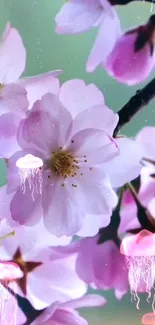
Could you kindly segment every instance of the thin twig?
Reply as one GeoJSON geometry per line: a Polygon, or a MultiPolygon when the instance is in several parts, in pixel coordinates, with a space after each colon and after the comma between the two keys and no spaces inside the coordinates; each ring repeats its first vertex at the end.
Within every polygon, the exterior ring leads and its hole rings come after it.
{"type": "MultiPolygon", "coordinates": [[[[112,5],[125,5],[132,2],[143,2],[144,0],[109,0],[112,5]]],[[[151,0],[146,0],[144,1],[147,2],[152,3],[155,1],[151,0]]]]}
{"type": "Polygon", "coordinates": [[[155,98],[155,77],[153,80],[148,83],[145,87],[140,90],[138,90],[134,96],[118,111],[119,119],[118,125],[117,126],[114,132],[114,136],[118,135],[117,134],[123,126],[131,120],[134,116],[154,98],[155,98]]]}

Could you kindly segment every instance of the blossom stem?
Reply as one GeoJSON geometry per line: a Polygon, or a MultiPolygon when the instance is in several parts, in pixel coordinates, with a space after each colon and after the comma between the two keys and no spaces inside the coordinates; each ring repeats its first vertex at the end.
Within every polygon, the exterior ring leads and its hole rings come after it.
{"type": "Polygon", "coordinates": [[[114,136],[118,135],[117,134],[123,126],[129,122],[135,115],[137,113],[151,101],[155,96],[155,78],[154,78],[143,88],[141,90],[137,90],[136,94],[133,96],[131,98],[118,112],[119,117],[119,121],[117,126],[114,132],[114,136]]]}

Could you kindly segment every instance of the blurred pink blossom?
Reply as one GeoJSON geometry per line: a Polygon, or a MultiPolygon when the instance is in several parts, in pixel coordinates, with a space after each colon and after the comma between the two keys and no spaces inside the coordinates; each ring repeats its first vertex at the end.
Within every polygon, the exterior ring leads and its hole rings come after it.
{"type": "Polygon", "coordinates": [[[1,225],[3,234],[5,227],[5,232],[13,229],[15,233],[14,236],[6,236],[6,238],[1,241],[0,260],[7,261],[11,261],[17,264],[20,268],[24,276],[18,278],[17,285],[14,289],[15,293],[17,293],[21,296],[26,297],[37,310],[45,308],[57,300],[63,302],[81,297],[87,290],[87,286],[78,276],[75,271],[75,258],[72,254],[68,254],[68,256],[63,256],[59,259],[53,252],[53,259],[51,258],[53,246],[66,244],[70,242],[70,238],[64,238],[58,239],[48,233],[41,223],[38,225],[31,228],[22,226],[20,227],[17,226],[12,228],[3,221],[1,225]]]}
{"type": "Polygon", "coordinates": [[[150,21],[146,25],[138,27],[129,31],[124,34],[117,40],[115,45],[111,52],[105,61],[104,66],[110,75],[120,82],[125,83],[129,85],[133,85],[141,82],[145,80],[150,74],[155,64],[154,37],[154,22],[152,26],[150,21]]]}
{"type": "Polygon", "coordinates": [[[73,324],[82,325],[88,325],[87,321],[82,317],[78,314],[80,313],[76,311],[76,309],[90,307],[90,308],[95,307],[103,306],[107,303],[106,302],[105,298],[98,295],[92,295],[87,295],[75,300],[72,300],[65,303],[56,302],[46,309],[31,325],[75,325],[73,324]]]}
{"type": "MultiPolygon", "coordinates": [[[[128,273],[125,267],[125,261],[124,257],[120,252],[119,247],[111,240],[106,241],[101,244],[98,243],[99,235],[91,238],[85,238],[72,243],[68,246],[59,248],[54,248],[53,250],[57,258],[59,257],[66,256],[69,254],[73,254],[76,258],[76,271],[80,278],[86,283],[92,286],[92,288],[102,290],[115,290],[115,295],[119,300],[127,292],[129,284],[128,283],[128,273]]],[[[52,260],[52,253],[51,258],[52,260]]]]}
{"type": "Polygon", "coordinates": [[[56,32],[60,34],[74,34],[83,32],[88,30],[97,26],[99,29],[98,34],[91,52],[88,59],[87,66],[87,71],[91,72],[94,71],[99,64],[103,63],[107,56],[111,51],[117,39],[120,35],[121,31],[119,19],[115,10],[111,5],[108,0],[71,0],[62,6],[61,10],[56,16],[56,32]]]}
{"type": "Polygon", "coordinates": [[[59,90],[59,81],[56,77],[61,73],[61,70],[53,71],[37,76],[27,78],[19,79],[24,71],[26,63],[26,51],[19,32],[8,23],[3,34],[1,39],[0,50],[0,120],[1,130],[0,157],[9,158],[12,154],[20,148],[16,139],[17,135],[17,131],[20,121],[25,115],[28,108],[30,109],[35,101],[43,96],[47,92],[51,92],[57,94],[59,90]]]}

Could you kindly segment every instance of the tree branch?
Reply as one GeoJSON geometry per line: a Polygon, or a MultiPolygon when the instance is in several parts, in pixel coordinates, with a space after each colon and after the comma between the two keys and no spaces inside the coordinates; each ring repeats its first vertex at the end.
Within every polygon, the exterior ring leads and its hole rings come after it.
{"type": "Polygon", "coordinates": [[[155,78],[150,82],[145,86],[145,87],[140,90],[138,90],[134,96],[118,111],[119,119],[118,125],[117,126],[114,132],[114,136],[118,135],[117,134],[123,126],[131,120],[135,115],[137,113],[151,101],[155,96],[155,78]]]}
{"type": "MultiPolygon", "coordinates": [[[[135,1],[140,2],[144,1],[142,0],[109,0],[109,2],[113,5],[125,5],[132,2],[137,2],[135,1]]],[[[155,0],[145,0],[146,2],[153,3],[155,2],[155,0]]]]}

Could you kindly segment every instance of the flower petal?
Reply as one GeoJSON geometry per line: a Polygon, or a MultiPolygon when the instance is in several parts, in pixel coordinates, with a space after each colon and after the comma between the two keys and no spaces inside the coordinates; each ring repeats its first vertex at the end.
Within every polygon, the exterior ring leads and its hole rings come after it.
{"type": "Polygon", "coordinates": [[[115,140],[117,144],[120,151],[120,154],[116,157],[105,164],[105,170],[109,176],[113,187],[115,188],[120,187],[126,183],[136,178],[140,173],[140,171],[142,167],[141,161],[143,156],[143,151],[140,145],[135,141],[131,139],[125,138],[116,138],[115,140]]]}
{"type": "Polygon", "coordinates": [[[25,68],[26,60],[26,51],[22,40],[20,35],[16,29],[14,28],[8,23],[6,26],[4,33],[1,40],[0,49],[0,83],[5,84],[12,83],[18,80],[18,79],[23,72],[25,68]]]}
{"type": "Polygon", "coordinates": [[[18,83],[24,87],[25,87],[26,91],[27,91],[27,95],[29,103],[29,105],[28,109],[31,109],[35,101],[41,99],[44,94],[49,93],[49,92],[54,94],[57,95],[59,91],[59,87],[60,87],[58,78],[55,78],[61,74],[62,72],[62,70],[55,70],[57,71],[52,71],[42,74],[30,77],[24,78],[25,79],[20,79],[18,83]]]}
{"type": "Polygon", "coordinates": [[[83,166],[90,166],[90,167],[96,164],[100,164],[104,162],[108,161],[119,154],[119,151],[117,146],[114,140],[102,130],[94,129],[85,129],[81,131],[80,131],[74,135],[70,141],[70,144],[68,145],[68,149],[72,151],[78,161],[79,156],[81,159],[82,157],[80,165],[83,166]]]}
{"type": "MultiPolygon", "coordinates": [[[[72,118],[70,112],[62,105],[57,96],[51,94],[47,94],[43,96],[41,101],[37,101],[34,105],[31,113],[36,113],[36,117],[38,112],[38,116],[39,116],[39,112],[43,114],[49,114],[49,123],[50,125],[48,129],[51,137],[51,142],[53,138],[54,139],[57,139],[57,146],[63,146],[64,144],[67,140],[70,134],[72,127],[72,118]],[[49,131],[52,129],[52,132],[49,131]]],[[[42,124],[42,126],[44,129],[43,134],[45,131],[46,126],[42,124]]],[[[32,126],[34,127],[33,123],[35,122],[31,121],[32,126]]],[[[54,149],[54,145],[52,145],[52,149],[54,149]]],[[[39,133],[39,128],[38,131],[39,133]]]]}
{"type": "Polygon", "coordinates": [[[87,30],[93,26],[99,19],[102,13],[102,9],[99,5],[98,2],[94,1],[89,2],[89,4],[84,1],[83,3],[75,2],[74,3],[70,2],[66,4],[63,5],[60,11],[57,15],[55,19],[57,25],[56,30],[57,33],[64,34],[68,34],[80,33],[87,30]]]}
{"type": "Polygon", "coordinates": [[[90,294],[92,295],[86,295],[80,298],[73,300],[70,301],[62,304],[63,308],[71,308],[76,309],[88,307],[96,307],[104,305],[107,303],[106,299],[102,296],[94,294],[90,294]]]}
{"type": "Polygon", "coordinates": [[[8,112],[12,112],[21,116],[22,118],[25,117],[26,112],[28,107],[27,93],[25,89],[25,88],[16,84],[11,84],[4,86],[0,91],[0,114],[3,114],[8,112]]]}
{"type": "Polygon", "coordinates": [[[104,62],[107,57],[113,48],[117,39],[120,35],[121,34],[120,25],[119,19],[116,12],[115,12],[113,18],[105,13],[103,16],[100,28],[95,42],[92,50],[89,56],[86,67],[87,72],[93,72],[97,67],[99,65],[104,62]],[[107,35],[107,30],[108,32],[108,38],[107,35]]]}
{"type": "Polygon", "coordinates": [[[68,189],[66,185],[62,187],[63,180],[61,181],[57,181],[57,184],[51,184],[50,188],[44,189],[43,194],[43,201],[44,219],[44,223],[48,230],[53,234],[57,236],[63,236],[61,235],[71,236],[75,234],[81,228],[82,224],[83,215],[81,211],[76,206],[76,202],[72,201],[69,194],[68,189]]]}
{"type": "Polygon", "coordinates": [[[46,263],[42,266],[37,268],[31,273],[29,275],[29,285],[30,291],[29,293],[31,302],[36,309],[41,309],[47,307],[51,303],[58,301],[64,302],[69,300],[78,298],[85,294],[87,290],[87,285],[81,280],[80,280],[75,271],[76,256],[71,255],[66,258],[46,263]],[[37,303],[37,299],[40,300],[40,304],[37,303]],[[44,291],[45,283],[47,288],[44,291]]]}
{"type": "Polygon", "coordinates": [[[73,117],[74,117],[79,113],[85,110],[86,109],[99,105],[104,105],[104,97],[102,93],[94,84],[90,84],[86,85],[84,81],[79,79],[74,79],[66,82],[62,84],[60,91],[59,98],[62,103],[70,112],[72,116],[73,117]]]}
{"type": "Polygon", "coordinates": [[[19,116],[12,113],[8,113],[0,116],[0,156],[3,158],[10,158],[14,153],[20,149],[19,145],[17,141],[17,132],[21,118],[19,116]]]}
{"type": "Polygon", "coordinates": [[[151,140],[154,139],[155,135],[155,127],[148,126],[146,127],[145,127],[138,133],[136,137],[136,141],[144,148],[144,157],[146,158],[153,159],[154,161],[155,157],[155,145],[154,141],[151,140]]]}
{"type": "Polygon", "coordinates": [[[83,129],[92,128],[100,129],[107,133],[108,135],[112,136],[115,128],[118,122],[118,114],[115,113],[105,105],[99,106],[93,106],[81,112],[74,118],[73,125],[73,134],[83,129]]]}
{"type": "Polygon", "coordinates": [[[38,222],[42,216],[41,198],[41,194],[34,193],[35,197],[34,199],[32,196],[32,190],[29,189],[27,183],[25,184],[26,188],[25,193],[23,193],[23,191],[20,187],[15,194],[11,202],[10,208],[11,210],[12,219],[18,222],[22,225],[25,225],[32,226],[38,223],[38,222]]]}

